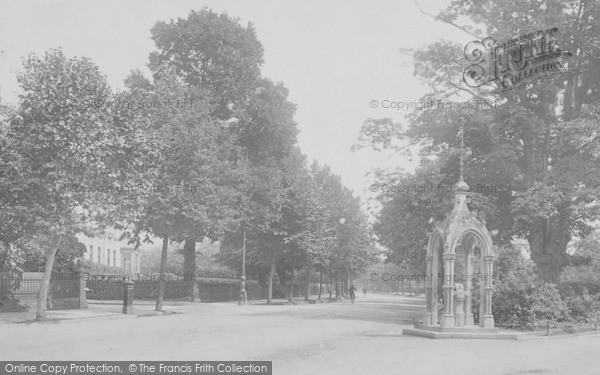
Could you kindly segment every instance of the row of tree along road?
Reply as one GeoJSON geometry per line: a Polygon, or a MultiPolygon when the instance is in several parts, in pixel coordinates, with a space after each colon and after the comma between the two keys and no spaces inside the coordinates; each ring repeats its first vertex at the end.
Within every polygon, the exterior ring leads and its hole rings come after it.
{"type": "MultiPolygon", "coordinates": [[[[46,319],[46,295],[57,251],[78,232],[96,235],[105,227],[118,228],[131,243],[139,244],[150,236],[162,239],[161,273],[163,275],[170,241],[184,242],[184,274],[196,274],[196,243],[206,239],[222,242],[219,259],[237,269],[241,263],[242,236],[245,232],[249,275],[269,274],[271,281],[276,270],[282,279],[300,269],[349,276],[362,270],[373,258],[373,245],[369,227],[358,200],[327,167],[307,161],[298,148],[294,105],[287,100],[288,89],[261,76],[263,49],[251,24],[244,26],[227,15],[203,9],[175,22],[157,22],[151,31],[157,50],[150,55],[151,78],[134,69],[126,79],[126,90],[114,92],[96,65],[86,57],[66,57],[59,48],[26,57],[18,81],[22,90],[17,107],[2,105],[0,121],[0,240],[3,245],[0,268],[18,272],[22,264],[22,244],[40,237],[49,238],[45,253],[45,271],[38,297],[37,320],[46,319]],[[156,106],[123,106],[136,102],[172,104],[156,106]],[[180,185],[194,189],[157,189],[152,187],[180,185]],[[97,189],[101,186],[112,186],[116,189],[97,189]],[[172,103],[194,103],[188,107],[172,103]]],[[[160,280],[156,309],[161,310],[165,283],[160,280]]]]}

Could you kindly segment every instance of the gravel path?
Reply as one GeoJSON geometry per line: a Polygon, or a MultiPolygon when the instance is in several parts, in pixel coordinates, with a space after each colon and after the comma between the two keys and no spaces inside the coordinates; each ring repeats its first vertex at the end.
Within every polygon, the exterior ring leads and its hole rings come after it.
{"type": "MultiPolygon", "coordinates": [[[[119,319],[88,319],[65,321],[58,323],[4,324],[0,326],[0,360],[272,360],[275,375],[312,374],[511,374],[600,374],[600,336],[565,336],[514,341],[464,340],[435,340],[401,335],[402,328],[410,325],[412,318],[421,316],[423,300],[413,297],[386,295],[372,295],[358,299],[354,305],[344,302],[289,306],[252,305],[241,308],[234,303],[212,304],[179,304],[170,308],[183,314],[119,319]]],[[[120,307],[105,305],[103,312],[120,307]]]]}

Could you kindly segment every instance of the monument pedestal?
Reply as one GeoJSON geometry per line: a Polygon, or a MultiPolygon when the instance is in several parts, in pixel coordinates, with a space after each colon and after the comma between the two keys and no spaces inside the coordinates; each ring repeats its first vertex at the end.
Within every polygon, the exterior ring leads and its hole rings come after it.
{"type": "Polygon", "coordinates": [[[468,314],[466,317],[466,326],[474,326],[474,319],[473,314],[468,314]]]}
{"type": "Polygon", "coordinates": [[[483,315],[481,318],[481,327],[486,328],[494,328],[494,320],[493,315],[483,315]]]}
{"type": "Polygon", "coordinates": [[[454,315],[450,314],[442,314],[440,317],[440,326],[445,328],[446,327],[454,327],[455,319],[454,320],[454,315]]]}
{"type": "Polygon", "coordinates": [[[461,327],[465,326],[465,315],[463,311],[457,311],[455,314],[455,326],[457,327],[461,327]]]}

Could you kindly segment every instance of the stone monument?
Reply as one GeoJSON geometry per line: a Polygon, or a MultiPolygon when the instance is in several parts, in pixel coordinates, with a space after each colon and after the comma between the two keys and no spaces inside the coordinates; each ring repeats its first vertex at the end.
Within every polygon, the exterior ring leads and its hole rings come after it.
{"type": "MultiPolygon", "coordinates": [[[[467,204],[467,193],[471,190],[463,178],[463,163],[461,154],[459,181],[453,186],[454,207],[442,222],[438,224],[430,236],[426,248],[426,312],[422,322],[413,329],[405,329],[402,333],[437,338],[514,338],[508,334],[501,334],[494,326],[494,319],[492,313],[492,297],[493,289],[492,280],[494,256],[492,238],[484,223],[477,219],[475,215],[469,211],[467,204]],[[478,280],[480,293],[479,318],[478,326],[475,325],[472,309],[472,289],[474,280],[478,280]],[[460,261],[463,267],[461,276],[455,274],[455,261],[460,261]],[[440,315],[438,305],[441,294],[443,304],[440,315]],[[440,291],[438,287],[440,279],[443,283],[440,291]],[[440,266],[444,270],[438,273],[440,266]]],[[[463,140],[461,146],[465,145],[463,140]]]]}

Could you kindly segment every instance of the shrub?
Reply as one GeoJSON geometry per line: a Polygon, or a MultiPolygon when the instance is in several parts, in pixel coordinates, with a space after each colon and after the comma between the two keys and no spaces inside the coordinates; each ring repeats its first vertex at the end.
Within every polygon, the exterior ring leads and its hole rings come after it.
{"type": "Polygon", "coordinates": [[[561,298],[559,291],[554,284],[542,282],[538,282],[537,285],[530,294],[526,296],[526,314],[531,323],[536,324],[540,322],[563,320],[567,317],[567,307],[565,303],[561,298]]]}
{"type": "Polygon", "coordinates": [[[527,297],[532,293],[537,279],[534,273],[533,263],[524,257],[518,249],[511,247],[499,249],[498,256],[494,269],[494,293],[492,305],[492,310],[496,323],[501,323],[519,325],[526,324],[529,319],[527,308],[527,297]]]}
{"type": "Polygon", "coordinates": [[[570,288],[566,288],[561,291],[562,297],[565,302],[568,313],[569,320],[575,323],[596,323],[600,322],[600,296],[594,294],[590,294],[585,291],[580,294],[572,292],[574,290],[570,288]]]}
{"type": "Polygon", "coordinates": [[[600,246],[600,232],[595,232],[588,236],[580,239],[574,243],[573,247],[576,251],[571,255],[566,255],[567,264],[561,274],[561,282],[559,286],[562,297],[567,306],[570,320],[576,323],[596,323],[600,317],[600,271],[600,253],[597,251],[600,246]]]}
{"type": "Polygon", "coordinates": [[[567,307],[555,285],[541,281],[535,273],[534,263],[522,255],[521,251],[513,247],[500,248],[494,272],[494,286],[495,290],[492,309],[496,322],[511,325],[522,325],[537,324],[543,321],[563,320],[567,315],[567,307]]]}

